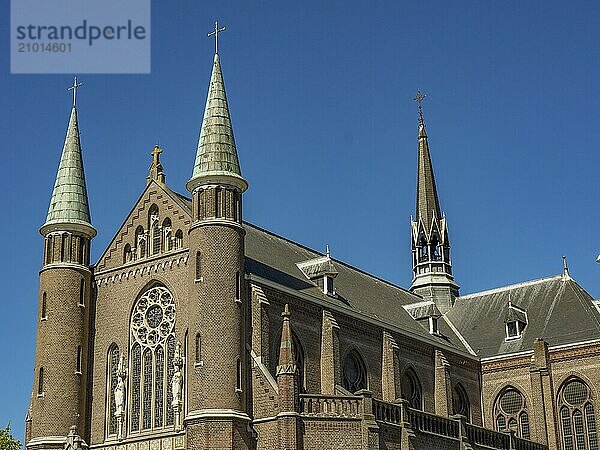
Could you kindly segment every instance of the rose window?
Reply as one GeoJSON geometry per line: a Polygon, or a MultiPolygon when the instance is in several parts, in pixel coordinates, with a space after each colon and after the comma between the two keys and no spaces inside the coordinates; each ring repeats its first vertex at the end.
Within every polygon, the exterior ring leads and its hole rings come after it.
{"type": "Polygon", "coordinates": [[[134,339],[143,346],[154,347],[159,344],[164,342],[169,335],[173,332],[175,321],[175,307],[172,295],[165,287],[157,286],[146,292],[138,301],[134,309],[132,320],[132,332],[134,339]]]}

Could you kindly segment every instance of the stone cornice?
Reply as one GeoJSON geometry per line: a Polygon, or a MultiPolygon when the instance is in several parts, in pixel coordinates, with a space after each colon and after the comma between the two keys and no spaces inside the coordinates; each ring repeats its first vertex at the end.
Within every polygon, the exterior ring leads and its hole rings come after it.
{"type": "Polygon", "coordinates": [[[145,274],[156,273],[160,271],[172,270],[174,266],[179,267],[182,265],[186,266],[188,262],[188,248],[176,251],[158,255],[154,257],[142,259],[136,261],[117,268],[106,270],[95,274],[95,280],[98,286],[105,285],[109,283],[121,282],[123,279],[127,280],[131,277],[144,276],[145,274]]]}

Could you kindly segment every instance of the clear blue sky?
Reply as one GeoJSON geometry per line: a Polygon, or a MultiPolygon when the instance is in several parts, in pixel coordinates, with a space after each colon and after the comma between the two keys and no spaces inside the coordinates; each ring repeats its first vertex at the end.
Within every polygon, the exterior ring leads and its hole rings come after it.
{"type": "MultiPolygon", "coordinates": [[[[320,250],[329,242],[333,256],[408,288],[411,281],[409,219],[415,208],[417,111],[412,99],[418,87],[428,94],[424,109],[442,206],[449,220],[456,278],[463,294],[561,272],[561,254],[567,254],[572,276],[595,297],[600,297],[600,267],[594,260],[600,250],[598,201],[600,118],[600,5],[596,2],[533,1],[475,2],[422,1],[198,2],[154,2],[152,14],[152,75],[86,75],[77,101],[93,222],[99,232],[93,243],[93,255],[97,259],[143,189],[153,145],[160,140],[168,185],[181,192],[191,173],[212,62],[213,41],[205,37],[217,16],[228,29],[219,42],[221,58],[243,174],[251,185],[245,197],[245,220],[320,250]]],[[[0,132],[2,136],[2,191],[7,196],[1,217],[4,257],[0,261],[5,286],[0,303],[0,427],[11,419],[15,433],[22,440],[25,414],[32,385],[39,269],[43,242],[38,230],[45,217],[68,121],[70,75],[9,75],[7,1],[1,5],[0,26],[6,41],[0,48],[0,132]]]]}

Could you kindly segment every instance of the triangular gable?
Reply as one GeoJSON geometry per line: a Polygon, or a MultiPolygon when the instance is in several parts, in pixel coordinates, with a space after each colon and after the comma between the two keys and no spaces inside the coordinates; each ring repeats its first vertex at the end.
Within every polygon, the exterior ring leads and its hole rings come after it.
{"type": "Polygon", "coordinates": [[[147,186],[96,264],[95,268],[96,272],[118,267],[124,264],[124,249],[126,244],[134,245],[135,233],[138,226],[148,229],[148,215],[153,204],[158,207],[159,216],[161,221],[168,217],[172,223],[173,233],[182,229],[184,242],[182,247],[187,247],[187,234],[191,221],[191,214],[190,207],[187,201],[164,185],[151,180],[147,186]]]}

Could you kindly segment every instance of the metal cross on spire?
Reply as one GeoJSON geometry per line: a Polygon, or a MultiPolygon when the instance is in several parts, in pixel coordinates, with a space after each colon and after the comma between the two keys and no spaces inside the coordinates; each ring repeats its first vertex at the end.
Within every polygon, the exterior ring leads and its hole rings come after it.
{"type": "Polygon", "coordinates": [[[77,83],[77,78],[75,75],[73,85],[67,89],[68,91],[72,90],[73,92],[73,107],[77,106],[76,105],[76,95],[77,89],[83,85],[83,83],[77,83]]]}
{"type": "Polygon", "coordinates": [[[419,90],[418,90],[414,99],[418,104],[419,115],[420,123],[423,123],[422,104],[423,101],[426,97],[426,95],[419,90]]]}
{"type": "Polygon", "coordinates": [[[214,31],[207,33],[207,37],[215,36],[215,54],[218,54],[218,34],[226,30],[226,27],[219,28],[217,19],[215,22],[215,27],[214,31]]]}

